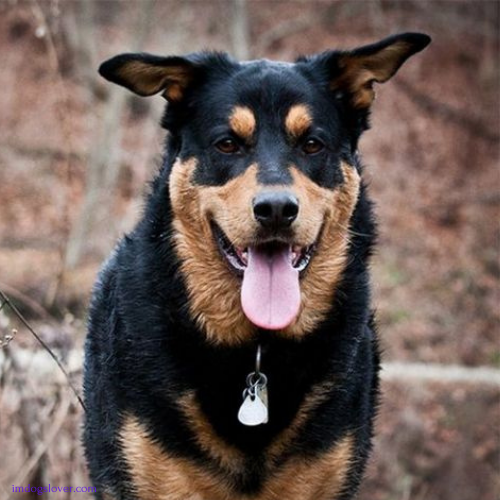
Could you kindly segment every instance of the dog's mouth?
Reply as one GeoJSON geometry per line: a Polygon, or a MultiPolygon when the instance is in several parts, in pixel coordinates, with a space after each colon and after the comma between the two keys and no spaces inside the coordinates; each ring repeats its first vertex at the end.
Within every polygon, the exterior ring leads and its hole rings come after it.
{"type": "Polygon", "coordinates": [[[241,299],[243,311],[250,321],[259,327],[270,330],[279,330],[287,327],[293,322],[299,313],[301,300],[300,291],[300,279],[312,260],[316,246],[316,242],[307,246],[296,245],[284,239],[268,239],[246,247],[239,247],[233,244],[218,225],[212,223],[213,232],[219,251],[230,269],[242,278],[241,299]]]}
{"type": "Polygon", "coordinates": [[[241,277],[248,266],[249,258],[249,251],[253,251],[260,252],[267,255],[272,259],[273,255],[285,252],[293,268],[297,270],[302,276],[309,265],[316,249],[316,242],[307,246],[293,245],[281,239],[269,239],[254,246],[246,247],[237,247],[232,243],[220,227],[216,224],[212,222],[212,228],[219,251],[231,270],[241,277]]]}

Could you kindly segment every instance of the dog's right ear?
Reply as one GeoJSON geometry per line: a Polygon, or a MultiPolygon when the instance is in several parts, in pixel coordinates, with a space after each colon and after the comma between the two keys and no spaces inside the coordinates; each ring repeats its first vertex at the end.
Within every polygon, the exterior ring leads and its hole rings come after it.
{"type": "Polygon", "coordinates": [[[348,51],[328,51],[318,55],[298,60],[319,72],[323,79],[326,78],[329,89],[334,92],[340,97],[345,97],[353,108],[360,111],[368,111],[375,97],[373,83],[384,83],[394,76],[398,70],[408,58],[424,49],[431,41],[430,36],[420,33],[403,33],[388,37],[376,43],[364,46],[348,51]]]}
{"type": "Polygon", "coordinates": [[[144,53],[128,53],[116,56],[104,62],[99,68],[100,75],[112,82],[125,87],[141,96],[150,96],[163,91],[163,95],[169,102],[179,102],[183,97],[186,89],[193,82],[200,70],[199,65],[185,57],[172,56],[167,58],[144,53]]]}

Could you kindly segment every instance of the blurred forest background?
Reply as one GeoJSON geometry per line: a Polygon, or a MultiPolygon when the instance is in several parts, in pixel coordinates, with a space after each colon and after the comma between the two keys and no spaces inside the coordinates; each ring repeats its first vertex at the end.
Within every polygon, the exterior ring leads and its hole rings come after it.
{"type": "Polygon", "coordinates": [[[361,146],[380,221],[380,242],[373,266],[381,340],[385,353],[384,394],[373,456],[360,500],[498,500],[500,496],[500,354],[499,225],[500,215],[499,124],[499,53],[500,4],[496,1],[384,1],[133,0],[126,1],[0,0],[0,289],[10,300],[0,298],[0,499],[89,499],[85,494],[25,495],[12,492],[12,485],[89,486],[79,442],[81,410],[64,377],[15,312],[15,308],[62,361],[74,385],[79,389],[87,302],[96,271],[118,238],[133,227],[141,212],[144,192],[159,164],[165,133],[157,126],[164,104],[162,97],[140,99],[99,79],[96,69],[101,61],[120,52],[143,50],[163,54],[180,54],[207,48],[227,51],[242,59],[265,57],[292,60],[299,55],[369,43],[399,31],[421,31],[434,37],[431,47],[410,61],[391,82],[379,87],[372,118],[373,129],[364,135],[361,146]]]}

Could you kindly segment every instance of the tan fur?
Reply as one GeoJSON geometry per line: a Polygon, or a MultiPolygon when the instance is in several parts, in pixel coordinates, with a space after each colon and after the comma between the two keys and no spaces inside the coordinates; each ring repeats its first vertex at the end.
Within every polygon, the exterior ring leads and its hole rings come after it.
{"type": "Polygon", "coordinates": [[[122,429],[121,436],[122,451],[131,476],[133,489],[140,500],[330,500],[335,499],[343,489],[350,466],[353,462],[354,441],[352,436],[348,435],[329,451],[314,459],[299,457],[292,458],[270,475],[258,495],[238,495],[233,492],[227,479],[216,475],[186,459],[175,457],[166,452],[149,436],[145,427],[134,417],[128,416],[122,429]]]}
{"type": "MultiPolygon", "coordinates": [[[[257,166],[251,166],[241,175],[221,187],[200,187],[192,184],[191,179],[197,160],[191,159],[184,163],[177,161],[173,167],[170,182],[170,193],[174,215],[175,243],[188,289],[190,312],[212,341],[233,344],[248,340],[255,332],[255,328],[243,313],[240,302],[241,280],[230,271],[220,255],[213,237],[209,222],[213,218],[235,246],[244,248],[250,244],[258,227],[252,212],[252,200],[263,187],[257,184],[257,166]]],[[[295,168],[291,169],[294,181],[293,186],[272,186],[273,190],[283,189],[293,191],[300,203],[299,216],[295,224],[295,243],[303,247],[312,244],[323,230],[316,253],[301,282],[301,311],[295,322],[279,333],[287,336],[300,337],[313,330],[325,316],[331,305],[335,288],[341,277],[345,265],[349,236],[348,225],[359,194],[360,177],[353,167],[342,164],[344,182],[339,188],[332,190],[320,187],[295,168]]]]}
{"type": "MultiPolygon", "coordinates": [[[[179,399],[178,404],[196,437],[196,441],[202,450],[223,468],[229,472],[239,472],[244,465],[244,456],[238,449],[222,440],[217,434],[204,415],[197,401],[193,392],[188,392],[179,399]]],[[[334,384],[331,380],[313,387],[306,396],[291,424],[277,436],[266,451],[263,461],[270,467],[286,450],[297,436],[313,412],[328,398],[334,384]]]]}
{"type": "Polygon", "coordinates": [[[256,121],[255,116],[251,109],[247,107],[240,106],[236,106],[233,110],[230,117],[229,122],[230,125],[235,134],[244,139],[250,140],[255,131],[256,125],[256,121]]]}
{"type": "MultiPolygon", "coordinates": [[[[353,457],[354,441],[352,436],[346,436],[333,448],[316,459],[309,459],[301,457],[297,457],[291,460],[274,476],[264,485],[263,493],[255,497],[242,497],[243,500],[335,500],[342,491],[350,467],[353,463],[353,457]]],[[[232,498],[236,500],[237,496],[232,498]]]]}
{"type": "Polygon", "coordinates": [[[189,72],[185,69],[179,67],[159,66],[137,60],[125,63],[118,71],[118,75],[129,83],[132,87],[134,91],[141,95],[146,96],[152,95],[164,90],[163,96],[172,101],[177,101],[182,98],[183,92],[191,78],[189,72]]]}
{"type": "Polygon", "coordinates": [[[249,226],[252,217],[251,208],[251,198],[256,186],[256,167],[249,167],[242,176],[232,180],[223,187],[198,187],[191,184],[191,178],[197,162],[193,159],[184,163],[177,161],[173,168],[170,179],[170,194],[174,216],[175,241],[176,249],[181,261],[181,269],[186,281],[191,313],[211,341],[235,344],[251,337],[256,330],[243,313],[240,303],[240,280],[228,269],[219,252],[213,237],[209,222],[209,217],[214,217],[225,232],[233,237],[236,233],[234,228],[249,226]],[[233,227],[232,231],[228,231],[228,226],[233,227]]]}
{"type": "Polygon", "coordinates": [[[282,432],[278,436],[271,444],[266,452],[266,456],[269,464],[278,458],[293,442],[311,415],[321,404],[327,400],[334,384],[331,380],[314,386],[306,396],[291,424],[282,432]]]}
{"type": "Polygon", "coordinates": [[[148,434],[147,430],[136,418],[129,416],[126,420],[121,433],[121,442],[122,452],[132,479],[132,486],[140,500],[231,500],[227,493],[227,489],[223,484],[216,480],[206,471],[197,467],[187,460],[174,457],[165,452],[148,434]]]}
{"type": "Polygon", "coordinates": [[[347,90],[352,96],[352,105],[360,109],[369,107],[372,103],[375,97],[375,93],[373,87],[373,82],[383,83],[392,77],[397,70],[400,62],[411,49],[411,45],[404,41],[398,41],[382,50],[377,53],[369,56],[354,56],[346,55],[340,58],[339,63],[342,70],[342,75],[331,83],[332,90],[347,90]]]}
{"type": "Polygon", "coordinates": [[[236,472],[240,470],[244,465],[244,455],[236,448],[227,443],[219,437],[204,415],[195,397],[194,392],[188,392],[178,399],[178,405],[183,413],[191,429],[196,437],[196,441],[201,449],[225,470],[236,472]]]}
{"type": "Polygon", "coordinates": [[[306,105],[300,104],[291,107],[285,119],[285,126],[288,134],[295,138],[301,137],[310,127],[312,123],[312,117],[309,109],[306,105]]]}
{"type": "Polygon", "coordinates": [[[301,201],[301,206],[305,209],[300,216],[310,223],[315,223],[318,216],[319,207],[326,207],[322,236],[312,260],[301,283],[301,311],[296,322],[287,328],[283,333],[290,336],[300,337],[312,331],[326,316],[332,304],[335,289],[339,282],[346,265],[349,240],[349,223],[358,199],[360,186],[360,178],[355,168],[342,162],[341,168],[344,178],[344,182],[339,188],[332,191],[318,186],[297,170],[293,170],[294,182],[296,186],[300,185],[307,194],[306,202],[301,201]]]}

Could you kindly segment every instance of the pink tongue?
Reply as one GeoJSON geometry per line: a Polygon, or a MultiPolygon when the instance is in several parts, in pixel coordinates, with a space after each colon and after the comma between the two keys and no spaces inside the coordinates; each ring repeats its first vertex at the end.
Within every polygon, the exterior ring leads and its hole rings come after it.
{"type": "Polygon", "coordinates": [[[241,300],[243,311],[250,321],[259,327],[270,330],[276,330],[285,328],[293,322],[299,312],[300,302],[299,272],[291,264],[291,247],[285,247],[280,251],[273,252],[272,254],[250,247],[248,251],[248,265],[244,273],[241,295],[241,300]]]}

